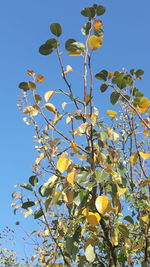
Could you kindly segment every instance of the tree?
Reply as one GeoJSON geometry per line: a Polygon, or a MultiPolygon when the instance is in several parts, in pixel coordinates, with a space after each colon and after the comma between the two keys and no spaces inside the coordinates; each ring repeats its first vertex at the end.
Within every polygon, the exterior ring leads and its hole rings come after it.
{"type": "Polygon", "coordinates": [[[118,71],[98,70],[95,75],[92,66],[92,58],[103,43],[103,23],[100,18],[105,12],[105,6],[94,4],[90,7],[84,8],[81,12],[86,21],[82,28],[82,33],[85,37],[85,42],[83,43],[72,38],[65,41],[65,48],[69,56],[80,56],[83,60],[83,71],[81,81],[82,92],[76,92],[68,77],[73,68],[69,65],[64,66],[63,61],[61,36],[63,33],[61,25],[57,22],[51,24],[50,29],[52,37],[39,47],[39,52],[43,55],[49,55],[54,52],[62,70],[58,74],[64,81],[64,89],[47,91],[44,95],[37,93],[38,87],[46,78],[42,75],[37,74],[32,70],[25,70],[31,81],[20,82],[19,87],[21,91],[18,106],[25,116],[24,120],[27,125],[31,125],[35,132],[36,148],[38,155],[33,166],[33,173],[28,182],[18,185],[18,190],[13,193],[13,204],[15,211],[19,209],[24,210],[24,217],[31,216],[40,222],[40,228],[32,233],[38,241],[35,246],[36,252],[30,260],[36,262],[34,266],[133,266],[140,262],[143,266],[148,266],[150,249],[149,240],[150,219],[149,214],[150,209],[149,204],[150,183],[149,174],[149,163],[150,153],[149,132],[150,128],[149,119],[149,112],[150,100],[143,95],[136,86],[144,73],[142,69],[132,69],[128,72],[124,70],[118,71]],[[119,111],[106,110],[107,117],[105,121],[99,116],[99,110],[95,107],[94,88],[94,79],[99,80],[101,93],[110,90],[110,104],[119,106],[119,111]],[[62,103],[59,105],[60,97],[62,103]],[[68,105],[71,101],[72,105],[68,105]]]}

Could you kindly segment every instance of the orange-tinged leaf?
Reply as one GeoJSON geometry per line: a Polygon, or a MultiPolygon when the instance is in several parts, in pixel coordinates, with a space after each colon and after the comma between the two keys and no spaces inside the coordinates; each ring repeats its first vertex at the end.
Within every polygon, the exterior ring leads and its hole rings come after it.
{"type": "Polygon", "coordinates": [[[66,171],[71,162],[70,163],[70,159],[63,157],[62,157],[58,159],[57,164],[57,169],[62,173],[66,171]]]}
{"type": "Polygon", "coordinates": [[[93,25],[94,29],[95,30],[99,30],[103,25],[102,21],[100,20],[96,20],[93,25]]]}
{"type": "Polygon", "coordinates": [[[147,111],[148,107],[139,107],[138,105],[138,109],[141,114],[145,113],[147,111]]]}
{"type": "Polygon", "coordinates": [[[46,102],[48,102],[50,99],[55,93],[55,91],[48,91],[46,92],[44,97],[46,102]]]}
{"type": "Polygon", "coordinates": [[[75,185],[74,180],[75,182],[75,178],[77,174],[77,171],[73,171],[69,173],[67,177],[67,181],[73,186],[75,185]]]}
{"type": "Polygon", "coordinates": [[[107,115],[113,118],[115,118],[117,116],[117,112],[111,110],[107,110],[106,113],[107,115]]]}
{"type": "Polygon", "coordinates": [[[86,216],[88,223],[92,225],[90,226],[94,226],[93,227],[97,226],[101,218],[99,214],[96,212],[97,213],[89,212],[86,216]]]}
{"type": "Polygon", "coordinates": [[[144,130],[143,132],[142,130],[142,133],[148,136],[150,135],[149,131],[148,130],[144,130]]]}
{"type": "Polygon", "coordinates": [[[54,105],[50,103],[46,103],[48,104],[45,104],[45,107],[48,111],[53,113],[56,114],[56,109],[54,105]]]}
{"type": "Polygon", "coordinates": [[[139,152],[140,155],[144,160],[150,158],[150,153],[143,152],[139,152]]]}
{"type": "Polygon", "coordinates": [[[76,154],[79,150],[76,143],[72,141],[70,146],[73,150],[76,154]]]}
{"type": "Polygon", "coordinates": [[[150,216],[146,215],[141,217],[142,221],[147,222],[149,218],[149,217],[150,216]]]}
{"type": "Polygon", "coordinates": [[[94,35],[92,37],[91,35],[88,39],[88,44],[91,50],[95,50],[99,49],[102,43],[102,38],[94,35]]]}
{"type": "Polygon", "coordinates": [[[33,70],[31,70],[27,69],[26,71],[29,76],[34,77],[35,74],[33,70]]]}
{"type": "Polygon", "coordinates": [[[36,81],[41,83],[42,82],[46,79],[45,78],[44,76],[39,74],[38,76],[37,74],[36,81]]]}
{"type": "Polygon", "coordinates": [[[101,196],[97,197],[97,198],[95,202],[96,209],[97,209],[99,213],[104,214],[106,212],[109,205],[109,200],[107,196],[101,196]]]}
{"type": "Polygon", "coordinates": [[[130,163],[132,166],[136,164],[137,163],[139,159],[138,152],[136,152],[132,153],[132,155],[130,157],[130,163]]]}

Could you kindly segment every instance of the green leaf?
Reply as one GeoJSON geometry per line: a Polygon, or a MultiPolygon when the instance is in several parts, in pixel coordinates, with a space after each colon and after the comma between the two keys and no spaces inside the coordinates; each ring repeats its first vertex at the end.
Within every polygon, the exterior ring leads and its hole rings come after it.
{"type": "Polygon", "coordinates": [[[87,198],[88,198],[89,192],[88,190],[82,190],[80,191],[75,193],[75,196],[73,202],[78,206],[79,206],[83,207],[86,202],[87,198]]]}
{"type": "Polygon", "coordinates": [[[85,23],[81,29],[82,34],[84,35],[88,35],[89,33],[89,31],[91,27],[91,23],[89,22],[87,23],[85,23]]]}
{"type": "Polygon", "coordinates": [[[100,5],[98,7],[97,5],[96,12],[98,16],[100,16],[104,14],[106,10],[106,8],[104,6],[100,5]]]}
{"type": "MultiPolygon", "coordinates": [[[[68,39],[65,44],[65,47],[67,51],[71,51],[71,53],[73,48],[72,47],[72,43],[76,42],[76,40],[72,38],[73,39],[68,39]]],[[[74,48],[73,52],[76,51],[74,48]]]]}
{"type": "Polygon", "coordinates": [[[50,54],[57,48],[58,44],[57,40],[53,38],[49,39],[44,43],[44,44],[40,46],[39,51],[40,54],[44,55],[48,55],[50,54]]]}
{"type": "Polygon", "coordinates": [[[48,198],[44,200],[44,203],[46,211],[47,211],[51,202],[52,198],[53,197],[48,197],[48,198]]]}
{"type": "Polygon", "coordinates": [[[131,75],[134,75],[135,74],[135,70],[133,69],[130,70],[131,75]]]}
{"type": "Polygon", "coordinates": [[[32,175],[29,179],[29,183],[33,186],[36,186],[38,183],[38,179],[36,175],[34,175],[33,177],[32,175]]]}
{"type": "Polygon", "coordinates": [[[119,99],[120,95],[118,94],[120,93],[114,92],[110,95],[110,101],[112,105],[115,105],[119,99]]]}
{"type": "Polygon", "coordinates": [[[35,202],[31,201],[26,201],[28,202],[24,202],[22,205],[23,210],[24,209],[29,209],[27,208],[31,207],[35,205],[35,202]]]}
{"type": "Polygon", "coordinates": [[[83,43],[79,42],[73,42],[71,46],[73,49],[73,50],[77,51],[75,50],[79,50],[83,52],[85,51],[85,45],[83,43]]]}
{"type": "Polygon", "coordinates": [[[138,69],[135,73],[136,77],[139,77],[143,75],[144,73],[145,72],[141,69],[138,69]]]}
{"type": "Polygon", "coordinates": [[[19,84],[19,88],[23,90],[24,91],[26,91],[30,89],[29,86],[28,82],[22,82],[19,84]]]}
{"type": "Polygon", "coordinates": [[[95,75],[95,78],[101,80],[106,81],[107,80],[108,72],[109,71],[103,70],[101,71],[95,75]]]}
{"type": "Polygon", "coordinates": [[[122,224],[121,223],[118,227],[119,231],[123,237],[128,238],[129,234],[129,232],[126,226],[122,224]]]}
{"type": "Polygon", "coordinates": [[[82,171],[76,175],[76,179],[77,183],[79,183],[83,181],[87,178],[88,174],[88,172],[86,171],[82,171]]]}
{"type": "Polygon", "coordinates": [[[23,183],[25,184],[19,184],[19,186],[26,189],[30,191],[33,191],[32,186],[29,184],[23,183]]]}
{"type": "Polygon", "coordinates": [[[95,14],[95,9],[92,7],[88,7],[90,8],[84,8],[81,12],[82,15],[86,17],[93,18],[94,18],[95,14]]]}
{"type": "Polygon", "coordinates": [[[43,210],[41,209],[37,210],[34,212],[34,219],[37,219],[44,215],[43,210]]]}
{"type": "Polygon", "coordinates": [[[104,36],[104,32],[103,29],[97,29],[99,30],[94,30],[94,35],[97,36],[103,37],[104,36]]]}
{"type": "Polygon", "coordinates": [[[124,219],[125,220],[129,222],[134,225],[134,222],[131,216],[125,216],[124,219]]]}
{"type": "Polygon", "coordinates": [[[42,100],[42,98],[39,94],[35,94],[35,100],[38,105],[42,100]]]}
{"type": "Polygon", "coordinates": [[[58,23],[53,23],[51,24],[50,25],[50,30],[55,36],[59,37],[62,33],[62,28],[60,24],[58,23]]]}
{"type": "Polygon", "coordinates": [[[100,87],[101,92],[105,92],[107,90],[108,86],[107,84],[102,84],[100,87]]]}

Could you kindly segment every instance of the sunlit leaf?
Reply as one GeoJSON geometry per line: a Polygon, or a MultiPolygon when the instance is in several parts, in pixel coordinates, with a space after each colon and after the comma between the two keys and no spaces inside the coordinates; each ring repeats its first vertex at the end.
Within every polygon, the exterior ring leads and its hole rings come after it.
{"type": "Polygon", "coordinates": [[[45,107],[48,111],[53,113],[56,114],[56,108],[52,103],[49,103],[45,104],[45,107]]]}
{"type": "Polygon", "coordinates": [[[86,247],[85,252],[86,259],[91,263],[94,262],[95,258],[95,255],[93,246],[90,244],[86,247]]]}
{"type": "Polygon", "coordinates": [[[46,102],[48,102],[55,93],[55,91],[47,91],[44,96],[46,102]]]}
{"type": "Polygon", "coordinates": [[[115,118],[117,116],[117,112],[111,110],[107,110],[106,113],[107,115],[113,118],[115,118]]]}
{"type": "Polygon", "coordinates": [[[145,215],[141,217],[142,221],[147,222],[149,220],[149,216],[147,215],[145,215]]]}
{"type": "Polygon", "coordinates": [[[65,70],[62,74],[62,76],[66,76],[67,74],[73,70],[71,66],[69,65],[66,66],[66,72],[65,70]]]}
{"type": "Polygon", "coordinates": [[[79,150],[76,143],[75,142],[71,142],[70,148],[71,147],[76,154],[79,150]]]}
{"type": "Polygon", "coordinates": [[[75,185],[74,180],[75,182],[75,178],[77,174],[77,171],[73,171],[69,173],[67,177],[67,181],[73,186],[75,185]]]}
{"type": "Polygon", "coordinates": [[[94,30],[99,30],[103,25],[102,21],[100,20],[95,20],[94,25],[93,23],[94,30]]]}
{"type": "Polygon", "coordinates": [[[136,152],[132,153],[132,155],[130,157],[130,163],[132,166],[136,164],[137,163],[139,159],[138,152],[136,152]]]}
{"type": "Polygon", "coordinates": [[[90,118],[92,126],[95,126],[96,125],[98,120],[98,116],[96,114],[92,113],[91,118],[90,118]]]}
{"type": "Polygon", "coordinates": [[[90,225],[94,227],[97,226],[101,218],[99,214],[95,212],[96,213],[90,212],[88,212],[86,216],[87,220],[90,225]]]}
{"type": "Polygon", "coordinates": [[[32,118],[32,116],[36,116],[38,113],[38,107],[35,105],[31,106],[26,107],[23,111],[23,114],[29,114],[32,118]]]}
{"type": "Polygon", "coordinates": [[[24,212],[24,218],[26,218],[33,213],[32,209],[28,209],[28,210],[24,212]]]}
{"type": "Polygon", "coordinates": [[[35,94],[35,97],[34,95],[36,103],[39,104],[42,100],[42,98],[39,94],[35,94]]]}
{"type": "Polygon", "coordinates": [[[46,156],[46,155],[44,152],[42,153],[37,157],[35,161],[38,166],[43,158],[44,159],[46,156]]]}
{"type": "Polygon", "coordinates": [[[139,152],[140,156],[145,160],[149,158],[150,158],[150,153],[143,152],[139,152]]]}
{"type": "Polygon", "coordinates": [[[76,51],[74,52],[70,52],[69,51],[68,56],[82,56],[82,52],[80,51],[76,51]]]}
{"type": "Polygon", "coordinates": [[[92,37],[91,35],[88,39],[88,44],[91,50],[95,50],[99,49],[102,43],[102,38],[94,35],[92,37]]]}
{"type": "Polygon", "coordinates": [[[57,164],[57,169],[62,173],[64,173],[67,169],[71,162],[70,163],[70,159],[62,157],[58,159],[57,164]]]}
{"type": "Polygon", "coordinates": [[[35,72],[32,70],[27,69],[26,71],[29,76],[34,77],[35,76],[35,72]]]}
{"type": "Polygon", "coordinates": [[[112,234],[111,235],[111,243],[115,246],[117,246],[119,242],[119,231],[116,227],[116,229],[114,229],[112,234]]]}
{"type": "Polygon", "coordinates": [[[46,79],[45,78],[44,76],[39,74],[39,75],[36,76],[36,81],[41,83],[42,82],[46,79]]]}
{"type": "Polygon", "coordinates": [[[97,196],[95,203],[96,209],[97,209],[99,213],[104,214],[106,212],[109,205],[109,200],[107,196],[99,196],[98,198],[97,196]]]}

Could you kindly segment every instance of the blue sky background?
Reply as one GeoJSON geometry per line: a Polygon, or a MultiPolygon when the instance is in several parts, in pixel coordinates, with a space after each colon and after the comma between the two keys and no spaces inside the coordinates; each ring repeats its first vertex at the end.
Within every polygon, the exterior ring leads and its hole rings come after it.
{"type": "MultiPolygon", "coordinates": [[[[16,105],[19,92],[18,85],[20,81],[29,80],[24,71],[28,68],[35,70],[37,74],[42,74],[46,77],[46,81],[40,86],[43,91],[52,90],[64,86],[62,82],[57,81],[57,73],[59,67],[54,55],[42,57],[38,52],[39,46],[52,36],[49,30],[49,24],[53,22],[60,22],[63,29],[62,41],[72,37],[80,41],[84,40],[80,30],[81,26],[88,20],[80,14],[81,9],[95,3],[93,1],[87,0],[80,1],[78,0],[74,1],[28,0],[24,1],[16,0],[1,0],[0,17],[0,34],[1,38],[0,49],[1,99],[0,111],[1,117],[1,129],[0,133],[1,147],[0,157],[1,175],[0,198],[1,230],[6,226],[15,229],[17,244],[17,251],[23,253],[21,237],[23,234],[15,224],[18,218],[14,216],[10,206],[12,193],[14,184],[25,182],[32,173],[31,165],[34,161],[35,156],[34,145],[32,141],[33,131],[23,123],[21,114],[18,110],[16,105]]],[[[102,4],[108,9],[103,18],[105,35],[103,46],[93,57],[94,73],[96,73],[103,69],[107,69],[110,71],[119,70],[123,67],[129,70],[132,68],[141,68],[145,70],[145,74],[142,81],[138,82],[138,85],[147,97],[149,97],[149,78],[150,74],[149,65],[150,56],[149,49],[150,38],[149,31],[150,1],[130,0],[122,1],[118,0],[112,1],[105,0],[101,1],[94,1],[98,4],[102,4]]],[[[78,77],[80,70],[80,58],[72,58],[64,56],[64,65],[71,65],[75,71],[75,77],[70,73],[70,77],[76,86],[78,91],[81,85],[78,82],[78,77]]],[[[99,94],[99,83],[96,81],[95,86],[98,95],[97,104],[102,113],[110,106],[109,101],[109,94],[99,94]]],[[[34,222],[31,223],[30,219],[23,220],[23,226],[29,231],[34,226],[34,222]]]]}

